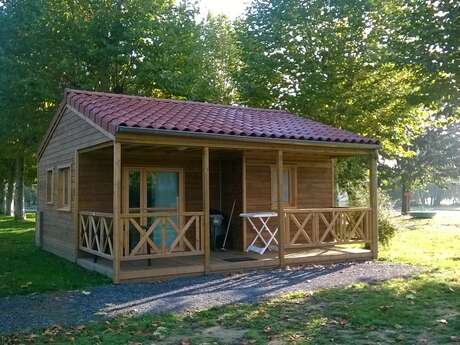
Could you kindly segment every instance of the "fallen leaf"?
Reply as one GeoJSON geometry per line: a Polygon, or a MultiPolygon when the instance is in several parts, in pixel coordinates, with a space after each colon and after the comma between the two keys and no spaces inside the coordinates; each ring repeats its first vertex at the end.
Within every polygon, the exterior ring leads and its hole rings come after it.
{"type": "Polygon", "coordinates": [[[404,341],[405,340],[405,336],[403,335],[399,335],[396,339],[399,341],[404,341]]]}

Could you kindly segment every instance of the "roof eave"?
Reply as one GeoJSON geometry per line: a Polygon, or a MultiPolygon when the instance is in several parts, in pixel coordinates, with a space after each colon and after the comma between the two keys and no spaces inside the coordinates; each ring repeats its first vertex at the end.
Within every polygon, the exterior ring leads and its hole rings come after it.
{"type": "Polygon", "coordinates": [[[164,135],[169,136],[186,137],[200,139],[217,139],[230,140],[242,142],[261,143],[267,143],[288,144],[306,146],[338,147],[353,149],[363,149],[372,151],[381,149],[379,144],[351,143],[347,143],[335,141],[318,141],[310,140],[288,139],[283,139],[267,137],[261,137],[243,136],[224,134],[206,133],[188,132],[172,130],[134,127],[119,126],[116,133],[151,134],[164,135]]]}

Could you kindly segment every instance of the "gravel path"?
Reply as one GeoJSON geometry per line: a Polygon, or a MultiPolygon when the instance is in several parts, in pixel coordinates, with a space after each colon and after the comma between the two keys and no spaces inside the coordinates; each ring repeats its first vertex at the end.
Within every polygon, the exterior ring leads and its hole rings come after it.
{"type": "Polygon", "coordinates": [[[311,266],[289,270],[278,269],[256,271],[230,275],[215,275],[179,278],[157,283],[138,283],[100,286],[86,291],[74,291],[0,298],[0,333],[7,333],[18,331],[25,331],[57,324],[62,325],[78,325],[90,321],[123,314],[133,314],[175,312],[203,309],[220,305],[242,302],[251,303],[263,298],[297,290],[313,290],[347,285],[358,282],[367,282],[380,281],[398,277],[406,277],[418,273],[420,269],[407,265],[372,262],[311,266]]]}

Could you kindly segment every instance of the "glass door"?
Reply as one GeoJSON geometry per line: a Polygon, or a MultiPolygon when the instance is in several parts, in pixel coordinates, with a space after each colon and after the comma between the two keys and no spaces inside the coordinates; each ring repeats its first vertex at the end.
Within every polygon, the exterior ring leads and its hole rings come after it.
{"type": "MultiPolygon", "coordinates": [[[[169,248],[176,238],[177,234],[176,229],[180,229],[179,218],[181,194],[181,182],[182,175],[181,170],[177,169],[149,168],[127,168],[125,171],[125,181],[124,196],[125,203],[124,207],[125,213],[133,215],[133,219],[146,231],[156,222],[156,224],[150,237],[154,244],[159,248],[169,248]]],[[[129,232],[125,238],[129,244],[129,250],[134,249],[140,239],[140,233],[131,223],[129,227],[129,232]]],[[[145,244],[140,253],[145,254],[151,254],[151,247],[145,244]]]]}
{"type": "MultiPolygon", "coordinates": [[[[179,200],[180,200],[179,187],[180,171],[158,170],[147,170],[145,175],[146,181],[146,212],[164,214],[162,228],[153,232],[152,241],[158,246],[169,248],[176,238],[177,234],[174,224],[178,227],[179,200]]],[[[149,226],[154,223],[157,217],[147,217],[147,225],[149,226]]]]}

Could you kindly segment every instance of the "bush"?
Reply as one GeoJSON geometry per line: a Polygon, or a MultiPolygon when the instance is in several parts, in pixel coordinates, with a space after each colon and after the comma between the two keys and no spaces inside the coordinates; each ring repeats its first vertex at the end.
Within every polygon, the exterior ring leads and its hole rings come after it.
{"type": "Polygon", "coordinates": [[[396,226],[395,226],[391,220],[392,217],[391,212],[392,208],[391,207],[391,201],[388,195],[382,191],[379,191],[378,210],[378,229],[379,243],[385,246],[387,246],[392,238],[395,234],[397,230],[396,226]]]}
{"type": "MultiPolygon", "coordinates": [[[[388,245],[391,238],[396,234],[397,229],[391,220],[392,216],[392,209],[391,200],[388,194],[380,190],[379,189],[378,212],[378,227],[379,243],[385,246],[388,245]]],[[[369,200],[369,193],[367,187],[363,186],[356,187],[347,193],[352,195],[352,197],[349,197],[349,207],[367,207],[369,200]]]]}

